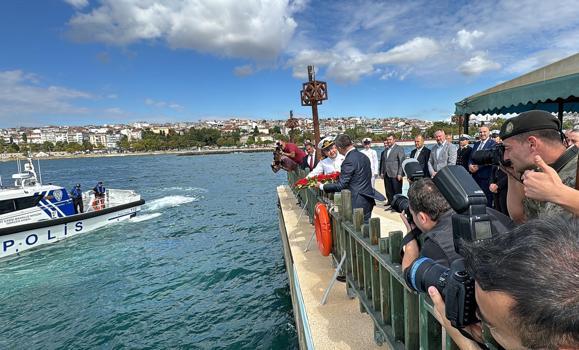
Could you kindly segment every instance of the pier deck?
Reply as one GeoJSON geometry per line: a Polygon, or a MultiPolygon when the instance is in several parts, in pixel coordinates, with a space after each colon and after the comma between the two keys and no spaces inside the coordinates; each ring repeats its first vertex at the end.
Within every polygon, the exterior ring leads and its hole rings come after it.
{"type": "MultiPolygon", "coordinates": [[[[360,313],[360,305],[358,299],[350,299],[346,293],[345,283],[336,282],[325,305],[320,305],[323,295],[331,280],[334,270],[330,257],[325,257],[320,254],[314,238],[308,252],[303,252],[314,230],[314,226],[309,223],[306,213],[298,220],[301,210],[293,193],[287,186],[280,186],[277,190],[280,202],[283,219],[279,225],[285,225],[285,229],[280,228],[284,245],[284,251],[292,295],[292,300],[296,317],[296,324],[300,338],[300,348],[308,349],[388,349],[386,345],[379,347],[374,341],[373,322],[366,314],[360,313]]],[[[383,235],[396,230],[405,230],[398,213],[385,212],[383,207],[375,206],[372,217],[380,217],[381,231],[383,235]]],[[[382,180],[376,180],[376,188],[382,192],[384,187],[382,180]]]]}

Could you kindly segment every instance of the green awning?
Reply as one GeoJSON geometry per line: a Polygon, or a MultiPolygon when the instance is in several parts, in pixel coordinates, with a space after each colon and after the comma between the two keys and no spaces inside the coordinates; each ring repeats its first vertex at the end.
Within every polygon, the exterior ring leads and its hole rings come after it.
{"type": "Polygon", "coordinates": [[[480,114],[495,114],[518,113],[533,109],[541,109],[556,112],[561,110],[579,112],[579,53],[549,65],[464,99],[456,104],[455,115],[480,114]]]}

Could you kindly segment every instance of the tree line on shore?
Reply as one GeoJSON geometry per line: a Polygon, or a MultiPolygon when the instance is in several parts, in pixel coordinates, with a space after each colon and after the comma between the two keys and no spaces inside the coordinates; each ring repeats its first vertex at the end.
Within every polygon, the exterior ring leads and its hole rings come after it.
{"type": "MultiPolygon", "coordinates": [[[[172,150],[182,150],[203,147],[242,147],[246,145],[268,146],[274,143],[273,139],[282,137],[280,128],[276,126],[269,130],[269,135],[261,135],[256,127],[247,135],[245,142],[241,142],[243,132],[239,129],[229,132],[223,132],[217,129],[209,128],[190,128],[187,132],[179,134],[172,130],[167,133],[155,133],[149,130],[144,130],[141,139],[129,141],[127,137],[123,135],[117,145],[117,150],[128,152],[138,152],[172,150]]],[[[104,145],[94,145],[85,140],[82,144],[74,142],[45,142],[41,144],[27,143],[25,136],[22,143],[16,144],[12,142],[7,142],[0,138],[0,153],[15,153],[60,152],[77,153],[105,149],[104,145]]],[[[420,134],[428,138],[432,138],[437,130],[443,130],[446,134],[457,135],[461,134],[461,126],[455,123],[441,122],[434,122],[432,126],[424,132],[414,126],[409,132],[400,131],[393,134],[398,139],[411,139],[420,134]]],[[[368,137],[377,142],[383,141],[387,135],[368,132],[366,127],[358,126],[343,131],[356,141],[360,141],[364,138],[368,137]]],[[[289,134],[289,138],[297,143],[302,143],[306,140],[313,140],[315,135],[310,131],[303,131],[299,129],[292,129],[289,134]]],[[[499,118],[494,123],[486,125],[492,130],[500,128],[505,119],[499,118]]]]}

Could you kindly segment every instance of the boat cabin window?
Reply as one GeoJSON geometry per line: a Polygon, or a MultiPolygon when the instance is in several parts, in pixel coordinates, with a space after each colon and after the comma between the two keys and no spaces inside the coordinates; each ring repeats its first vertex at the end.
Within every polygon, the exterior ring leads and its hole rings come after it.
{"type": "Polygon", "coordinates": [[[0,215],[12,212],[18,210],[26,209],[28,208],[35,207],[42,198],[42,195],[34,195],[36,196],[25,197],[0,201],[0,215]]]}

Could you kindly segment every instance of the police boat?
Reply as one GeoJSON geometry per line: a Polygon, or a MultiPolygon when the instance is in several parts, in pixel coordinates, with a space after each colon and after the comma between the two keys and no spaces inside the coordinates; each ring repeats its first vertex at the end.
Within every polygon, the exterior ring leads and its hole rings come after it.
{"type": "Polygon", "coordinates": [[[103,196],[95,197],[93,191],[82,192],[82,197],[84,212],[75,214],[73,200],[65,188],[51,184],[43,185],[38,177],[32,160],[28,159],[23,168],[18,164],[19,172],[13,175],[14,186],[6,187],[0,185],[0,258],[16,255],[24,251],[43,245],[53,243],[97,229],[109,224],[129,219],[137,215],[145,201],[135,192],[131,190],[107,189],[103,196]]]}

